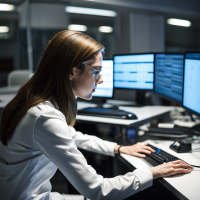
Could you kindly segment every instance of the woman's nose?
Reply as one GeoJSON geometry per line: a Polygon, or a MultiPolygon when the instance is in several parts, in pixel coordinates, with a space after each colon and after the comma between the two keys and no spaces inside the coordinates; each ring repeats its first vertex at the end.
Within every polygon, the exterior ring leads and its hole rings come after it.
{"type": "Polygon", "coordinates": [[[102,84],[103,82],[102,75],[96,82],[96,84],[102,84]]]}

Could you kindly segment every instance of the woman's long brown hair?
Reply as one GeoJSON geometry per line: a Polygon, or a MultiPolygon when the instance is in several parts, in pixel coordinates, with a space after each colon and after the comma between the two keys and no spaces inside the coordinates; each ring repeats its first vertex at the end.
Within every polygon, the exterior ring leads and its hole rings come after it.
{"type": "Polygon", "coordinates": [[[79,32],[67,30],[60,32],[56,35],[53,38],[49,43],[39,64],[35,73],[27,83],[21,87],[14,99],[9,102],[5,108],[2,115],[0,127],[0,141],[5,145],[7,145],[7,141],[11,138],[17,125],[22,118],[28,110],[32,107],[53,97],[53,99],[57,104],[61,112],[65,115],[67,124],[71,126],[75,123],[76,116],[77,110],[77,103],[71,87],[69,77],[72,71],[73,67],[78,67],[83,62],[89,59],[93,56],[98,52],[103,50],[105,48],[90,37],[79,32]]]}

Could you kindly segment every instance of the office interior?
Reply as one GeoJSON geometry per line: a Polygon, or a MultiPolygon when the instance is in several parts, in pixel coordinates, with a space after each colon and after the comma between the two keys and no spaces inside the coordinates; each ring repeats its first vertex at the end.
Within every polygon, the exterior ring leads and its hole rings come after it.
{"type": "MultiPolygon", "coordinates": [[[[70,29],[70,25],[83,25],[81,32],[90,36],[105,46],[104,60],[113,60],[115,55],[161,54],[182,54],[184,59],[187,52],[200,53],[200,14],[199,10],[200,6],[200,2],[195,0],[170,0],[166,1],[152,0],[36,0],[6,0],[0,2],[0,117],[6,104],[13,98],[22,84],[17,81],[14,83],[9,79],[9,75],[16,70],[21,80],[24,73],[24,83],[28,80],[34,72],[38,65],[46,46],[51,38],[60,31],[70,29]],[[113,11],[113,16],[105,16],[75,13],[67,11],[67,7],[77,7],[101,9],[102,13],[105,10],[113,11]],[[188,27],[168,24],[170,18],[186,20],[192,24],[188,27]],[[3,4],[13,5],[13,9],[9,11],[1,10],[3,4]],[[104,31],[99,28],[104,26],[109,30],[104,31]],[[7,31],[1,31],[1,27],[7,27],[7,31]]],[[[132,120],[127,120],[111,118],[101,117],[97,118],[85,115],[78,115],[75,125],[75,129],[84,133],[98,136],[103,139],[115,142],[122,145],[131,145],[138,142],[149,141],[168,152],[184,160],[184,153],[187,154],[185,159],[190,158],[189,151],[180,153],[169,148],[176,140],[183,141],[189,143],[195,149],[200,147],[200,138],[199,134],[200,114],[187,109],[181,102],[161,94],[152,89],[123,88],[114,87],[112,98],[102,97],[94,97],[90,102],[82,100],[78,97],[78,108],[101,106],[129,111],[137,115],[138,119],[132,120]],[[181,127],[182,129],[189,130],[193,127],[197,126],[192,136],[177,138],[175,137],[148,135],[148,129],[158,127],[181,127]],[[145,116],[139,115],[145,111],[145,116]]],[[[96,169],[97,173],[109,178],[117,175],[121,175],[137,168],[133,163],[138,161],[133,160],[125,155],[120,155],[113,158],[107,156],[80,150],[84,155],[89,163],[96,169]]],[[[191,192],[183,192],[185,186],[180,187],[182,179],[176,180],[176,184],[171,180],[159,179],[161,180],[154,180],[154,186],[127,199],[142,199],[146,198],[155,199],[199,199],[200,193],[195,189],[191,192]]],[[[52,191],[56,191],[62,194],[80,194],[61,173],[59,169],[51,180],[52,186],[52,191]]],[[[192,156],[197,158],[192,160],[194,165],[200,165],[200,154],[197,150],[192,156]]],[[[198,183],[198,177],[200,177],[200,172],[197,167],[196,175],[196,179],[191,179],[194,184],[198,183]]]]}

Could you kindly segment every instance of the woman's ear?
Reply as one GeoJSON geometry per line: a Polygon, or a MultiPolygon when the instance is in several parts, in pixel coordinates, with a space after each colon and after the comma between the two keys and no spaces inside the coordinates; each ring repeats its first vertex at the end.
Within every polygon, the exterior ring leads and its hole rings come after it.
{"type": "Polygon", "coordinates": [[[72,70],[70,74],[69,78],[71,81],[74,77],[74,74],[75,68],[72,68],[72,70]]]}

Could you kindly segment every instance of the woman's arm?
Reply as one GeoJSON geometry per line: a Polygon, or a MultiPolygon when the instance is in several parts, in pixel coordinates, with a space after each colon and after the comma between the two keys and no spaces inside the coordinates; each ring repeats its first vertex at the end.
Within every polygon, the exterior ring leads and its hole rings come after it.
{"type": "Polygon", "coordinates": [[[50,113],[46,113],[48,114],[44,114],[38,118],[35,125],[34,130],[35,147],[39,150],[51,161],[57,166],[64,175],[74,186],[81,194],[90,199],[123,199],[148,187],[152,185],[152,181],[153,177],[151,171],[146,168],[142,169],[138,169],[133,172],[128,173],[123,176],[119,176],[112,178],[103,178],[102,176],[97,174],[95,170],[89,165],[88,165],[86,160],[79,150],[78,150],[72,137],[69,128],[64,119],[61,119],[60,116],[56,116],[50,113]]]}
{"type": "Polygon", "coordinates": [[[78,148],[83,149],[94,152],[106,155],[114,156],[115,153],[114,150],[117,145],[117,143],[111,142],[104,140],[101,139],[95,136],[84,134],[80,132],[75,130],[73,127],[69,127],[71,134],[71,135],[75,142],[78,148]]]}
{"type": "Polygon", "coordinates": [[[69,127],[70,129],[71,134],[78,148],[83,149],[94,152],[103,154],[108,155],[114,156],[114,154],[118,154],[118,148],[120,147],[120,153],[124,153],[130,155],[138,157],[145,157],[145,154],[143,153],[149,154],[152,152],[156,152],[150,147],[148,145],[147,147],[148,143],[138,143],[134,145],[128,146],[122,146],[122,147],[116,143],[111,142],[103,140],[95,136],[87,135],[75,130],[73,127],[69,127]]]}

